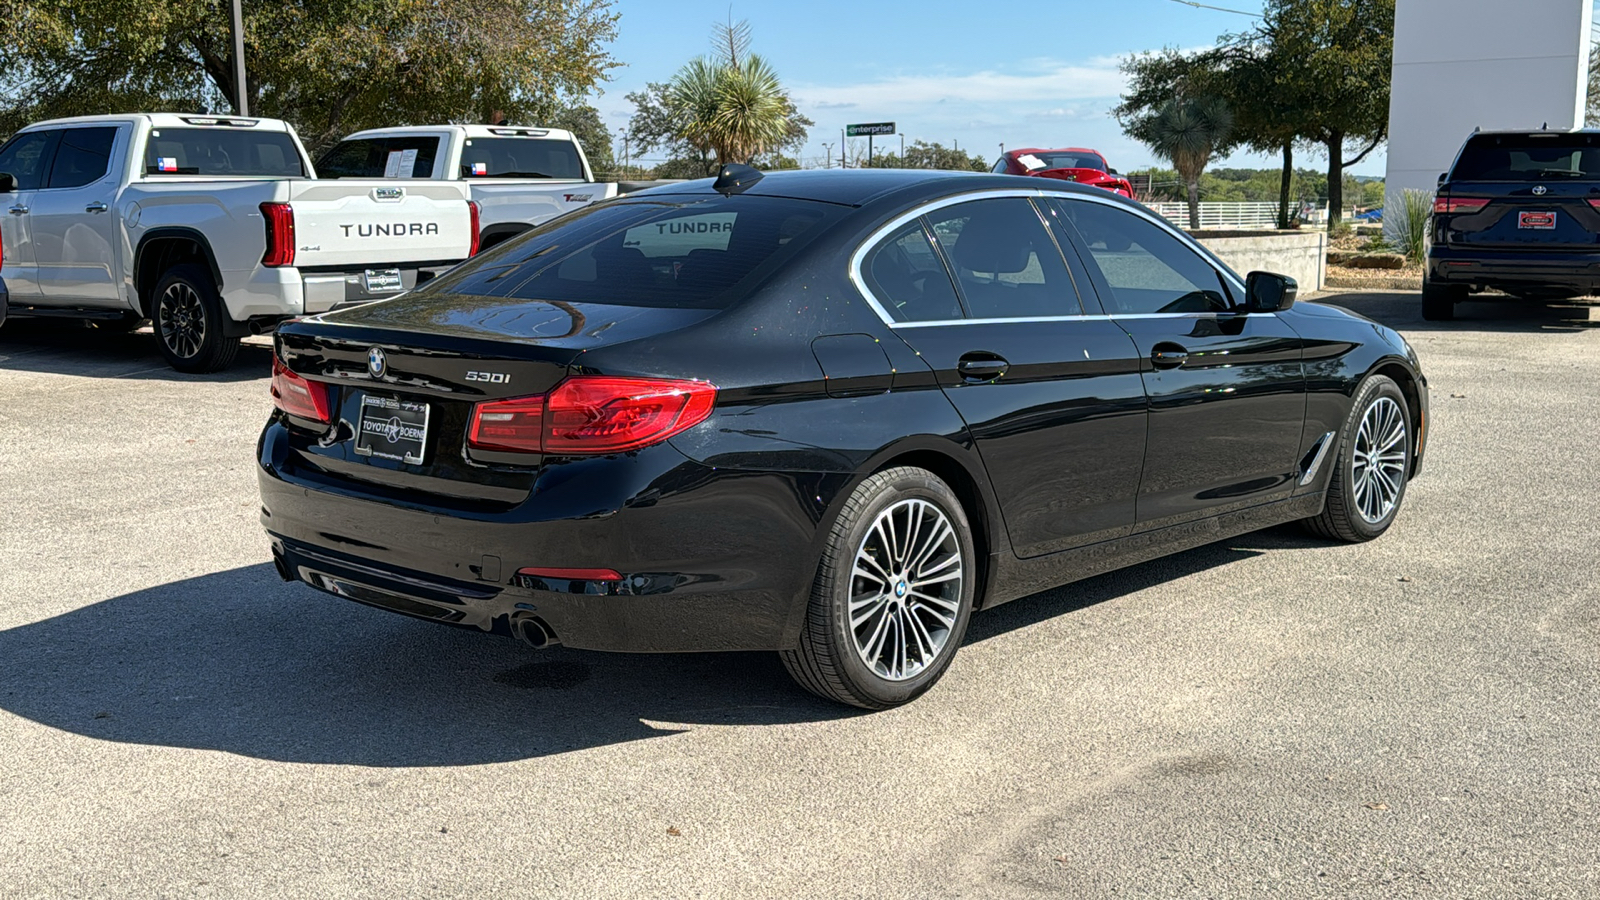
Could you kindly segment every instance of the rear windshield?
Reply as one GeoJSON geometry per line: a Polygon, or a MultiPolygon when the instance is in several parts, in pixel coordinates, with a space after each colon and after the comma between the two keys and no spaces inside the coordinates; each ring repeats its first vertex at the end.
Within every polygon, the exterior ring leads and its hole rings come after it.
{"type": "Polygon", "coordinates": [[[318,178],[431,178],[441,143],[440,136],[408,135],[342,140],[316,161],[318,178]]]}
{"type": "Polygon", "coordinates": [[[507,137],[503,138],[476,138],[467,140],[463,148],[460,166],[461,176],[467,178],[502,177],[567,179],[582,180],[585,176],[576,146],[569,140],[507,137]]]}
{"type": "Polygon", "coordinates": [[[1031,171],[1064,168],[1079,168],[1106,171],[1105,161],[1097,155],[1091,154],[1036,152],[1019,156],[1018,160],[1023,166],[1031,171]]]}
{"type": "Polygon", "coordinates": [[[794,199],[742,196],[706,198],[679,196],[599,204],[554,220],[461,265],[423,289],[432,292],[630,306],[715,309],[730,306],[841,215],[844,207],[794,199]]]}
{"type": "Polygon", "coordinates": [[[1562,179],[1600,178],[1600,134],[1551,134],[1547,135],[1478,135],[1468,139],[1450,176],[1454,181],[1532,181],[1562,179]]]}
{"type": "Polygon", "coordinates": [[[306,174],[296,145],[287,132],[249,130],[213,127],[195,128],[163,128],[150,131],[146,149],[145,172],[150,175],[302,177],[306,174]]]}

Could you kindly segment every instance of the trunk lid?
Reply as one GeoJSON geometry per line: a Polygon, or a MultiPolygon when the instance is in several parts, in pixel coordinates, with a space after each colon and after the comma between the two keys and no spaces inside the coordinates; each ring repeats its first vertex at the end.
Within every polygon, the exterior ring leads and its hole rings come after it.
{"type": "Polygon", "coordinates": [[[291,428],[292,462],[303,477],[342,492],[470,512],[507,510],[527,498],[544,460],[538,454],[507,454],[468,449],[467,439],[476,403],[546,393],[567,376],[577,358],[589,349],[640,339],[691,325],[715,314],[717,310],[646,308],[421,292],[283,325],[275,338],[279,357],[295,374],[330,385],[334,424],[322,433],[291,428]],[[399,433],[409,428],[415,440],[399,433]]]}

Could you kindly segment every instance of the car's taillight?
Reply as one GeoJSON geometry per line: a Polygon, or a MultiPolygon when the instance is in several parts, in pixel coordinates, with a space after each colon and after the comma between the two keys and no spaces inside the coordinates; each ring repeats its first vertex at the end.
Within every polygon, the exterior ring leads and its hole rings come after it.
{"type": "Polygon", "coordinates": [[[581,375],[571,377],[545,395],[477,403],[468,434],[468,445],[481,450],[574,455],[591,455],[623,452],[659,443],[707,419],[715,404],[716,388],[707,382],[680,380],[581,375]]]}
{"type": "Polygon", "coordinates": [[[1433,209],[1434,213],[1464,213],[1477,212],[1486,206],[1489,201],[1484,198],[1455,198],[1439,197],[1435,199],[1433,209]]]}
{"type": "Polygon", "coordinates": [[[1596,210],[1600,210],[1600,198],[1589,198],[1587,201],[1590,206],[1596,210]]]}
{"type": "Polygon", "coordinates": [[[271,393],[276,407],[290,415],[323,423],[331,422],[331,407],[328,384],[309,380],[293,372],[274,355],[271,385],[271,393]]]}
{"type": "Polygon", "coordinates": [[[264,202],[259,205],[265,224],[266,250],[262,259],[262,265],[270,267],[292,266],[295,258],[295,235],[293,211],[287,203],[264,202]]]}
{"type": "Polygon", "coordinates": [[[468,200],[469,210],[470,246],[468,256],[475,256],[480,249],[480,234],[481,212],[479,204],[475,201],[468,200]]]}

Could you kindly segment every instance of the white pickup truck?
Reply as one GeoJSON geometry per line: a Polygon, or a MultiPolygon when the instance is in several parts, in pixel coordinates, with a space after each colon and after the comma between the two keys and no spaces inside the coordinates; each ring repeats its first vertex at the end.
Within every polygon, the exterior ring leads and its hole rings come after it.
{"type": "Polygon", "coordinates": [[[243,335],[269,331],[286,318],[395,295],[472,255],[477,249],[477,213],[462,184],[319,180],[291,126],[272,119],[180,114],[133,114],[50,120],[26,127],[0,146],[0,271],[9,287],[9,315],[87,318],[103,328],[133,328],[150,319],[161,351],[173,368],[191,372],[216,371],[231,364],[243,335]]]}
{"type": "Polygon", "coordinates": [[[481,238],[484,249],[566,212],[617,196],[618,184],[596,182],[583,149],[571,132],[562,129],[515,126],[443,125],[375,129],[352,133],[324,153],[316,163],[322,178],[392,178],[413,182],[423,180],[466,183],[471,197],[481,208],[481,238]]]}

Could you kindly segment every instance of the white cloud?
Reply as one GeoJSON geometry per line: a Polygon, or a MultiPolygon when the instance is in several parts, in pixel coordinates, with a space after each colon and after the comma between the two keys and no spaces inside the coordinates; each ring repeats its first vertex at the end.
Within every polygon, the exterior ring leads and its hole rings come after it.
{"type": "Polygon", "coordinates": [[[847,104],[862,108],[896,111],[935,105],[1054,102],[1119,96],[1126,84],[1114,57],[1103,57],[1072,65],[1055,61],[1037,61],[1021,72],[989,70],[960,74],[916,75],[845,85],[802,84],[791,86],[791,94],[801,106],[820,109],[847,104]]]}

